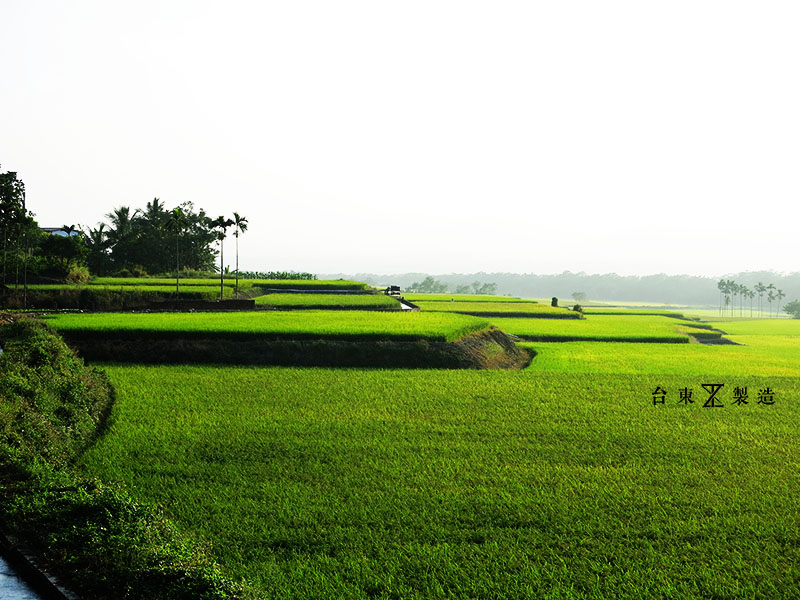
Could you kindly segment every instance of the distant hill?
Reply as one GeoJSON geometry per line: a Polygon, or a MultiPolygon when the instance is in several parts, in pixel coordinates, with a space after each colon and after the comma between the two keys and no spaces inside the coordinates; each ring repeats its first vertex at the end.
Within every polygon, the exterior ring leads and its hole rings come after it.
{"type": "MultiPolygon", "coordinates": [[[[596,274],[565,272],[558,274],[485,273],[457,274],[407,273],[399,274],[349,273],[329,273],[317,275],[322,279],[336,279],[341,278],[363,281],[372,285],[399,285],[404,288],[429,276],[447,284],[449,291],[454,291],[457,285],[470,285],[476,281],[497,284],[497,294],[527,297],[558,297],[571,302],[573,292],[585,292],[590,302],[607,300],[651,302],[655,304],[682,304],[718,306],[720,301],[717,283],[720,279],[729,279],[753,289],[756,283],[773,284],[785,293],[783,304],[800,297],[800,272],[782,274],[770,271],[745,272],[709,277],[658,274],[638,276],[623,276],[615,274],[596,274]]],[[[745,305],[749,307],[749,301],[745,300],[745,305]]],[[[757,296],[753,304],[757,306],[757,296]]]]}

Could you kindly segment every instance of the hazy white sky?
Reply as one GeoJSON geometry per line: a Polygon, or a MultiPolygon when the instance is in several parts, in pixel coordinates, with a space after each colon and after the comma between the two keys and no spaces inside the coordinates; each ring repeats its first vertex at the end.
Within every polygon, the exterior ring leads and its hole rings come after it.
{"type": "Polygon", "coordinates": [[[213,216],[238,212],[250,218],[250,230],[241,238],[240,263],[242,269],[289,269],[317,272],[585,272],[722,274],[744,270],[798,271],[796,244],[800,193],[800,3],[719,1],[421,2],[70,1],[0,0],[0,166],[18,173],[27,185],[28,205],[43,226],[94,225],[116,206],[142,207],[156,195],[170,208],[189,199],[213,216]]]}

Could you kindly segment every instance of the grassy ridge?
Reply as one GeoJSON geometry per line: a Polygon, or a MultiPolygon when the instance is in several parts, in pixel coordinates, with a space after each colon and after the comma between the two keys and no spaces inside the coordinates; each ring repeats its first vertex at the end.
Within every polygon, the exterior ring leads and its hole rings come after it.
{"type": "Polygon", "coordinates": [[[652,406],[651,392],[658,384],[672,390],[699,383],[697,377],[475,372],[436,372],[168,367],[108,367],[120,397],[112,431],[84,458],[87,472],[129,484],[150,501],[162,503],[183,529],[214,542],[214,553],[230,575],[247,578],[257,592],[271,598],[421,598],[478,597],[623,598],[800,597],[800,478],[800,404],[800,379],[740,377],[738,385],[775,388],[777,405],[714,409],[678,405],[652,406]]]}
{"type": "Polygon", "coordinates": [[[401,305],[395,297],[382,294],[328,294],[320,293],[310,294],[294,293],[290,294],[272,293],[254,298],[256,304],[284,308],[350,308],[398,309],[401,305]]]}
{"type": "Polygon", "coordinates": [[[89,314],[64,314],[47,316],[47,320],[55,329],[71,338],[80,339],[109,339],[221,337],[232,338],[376,340],[415,340],[424,339],[447,342],[456,340],[469,333],[487,328],[488,321],[462,315],[427,313],[373,313],[362,311],[332,311],[311,310],[298,313],[269,311],[230,313],[89,314]]]}

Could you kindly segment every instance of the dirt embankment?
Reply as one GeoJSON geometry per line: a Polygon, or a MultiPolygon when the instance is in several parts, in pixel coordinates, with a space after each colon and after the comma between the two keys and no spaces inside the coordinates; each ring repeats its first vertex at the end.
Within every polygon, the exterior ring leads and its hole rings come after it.
{"type": "Polygon", "coordinates": [[[279,340],[261,339],[244,340],[240,339],[211,338],[131,339],[84,340],[65,338],[88,361],[132,362],[154,364],[172,364],[185,363],[340,367],[405,368],[521,369],[530,364],[532,354],[527,350],[516,346],[508,336],[495,327],[470,334],[454,342],[433,342],[428,340],[404,341],[350,341],[330,339],[279,340]]]}

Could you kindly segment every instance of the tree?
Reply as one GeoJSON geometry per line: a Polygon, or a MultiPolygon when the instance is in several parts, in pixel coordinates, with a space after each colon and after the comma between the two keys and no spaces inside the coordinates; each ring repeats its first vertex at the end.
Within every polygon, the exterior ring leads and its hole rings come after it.
{"type": "Polygon", "coordinates": [[[776,307],[776,314],[775,316],[777,317],[780,310],[780,302],[786,295],[781,289],[777,289],[775,296],[778,303],[776,307]]]}
{"type": "Polygon", "coordinates": [[[784,311],[788,314],[792,315],[792,317],[796,319],[800,319],[800,300],[795,299],[783,307],[784,311]]]}
{"type": "Polygon", "coordinates": [[[7,284],[7,267],[9,247],[17,251],[20,242],[19,237],[21,231],[27,227],[26,223],[32,216],[25,208],[25,184],[17,178],[17,172],[0,173],[0,226],[3,238],[3,284],[7,284]]]}
{"type": "Polygon", "coordinates": [[[720,293],[720,317],[723,313],[723,297],[726,293],[726,281],[722,279],[718,281],[717,286],[720,293]]]}
{"type": "Polygon", "coordinates": [[[186,216],[180,207],[176,207],[170,212],[167,220],[163,223],[162,227],[167,231],[174,232],[175,236],[176,268],[176,298],[179,297],[180,291],[179,283],[180,269],[180,260],[179,243],[181,235],[188,225],[188,221],[186,216]]]}
{"type": "Polygon", "coordinates": [[[85,228],[80,229],[84,244],[88,250],[87,259],[87,263],[89,270],[93,273],[105,273],[110,269],[111,263],[108,251],[109,245],[105,223],[99,223],[97,229],[85,228]]]}
{"type": "Polygon", "coordinates": [[[234,225],[234,235],[236,239],[236,272],[235,293],[235,297],[238,298],[238,278],[239,280],[238,245],[239,235],[248,229],[248,221],[246,217],[240,215],[236,212],[234,212],[233,227],[234,225]]]}
{"type": "Polygon", "coordinates": [[[410,287],[410,291],[422,293],[447,293],[447,284],[436,280],[432,276],[428,276],[420,283],[415,281],[410,287]]]}
{"type": "Polygon", "coordinates": [[[223,245],[228,227],[234,224],[233,220],[227,219],[223,216],[220,216],[213,221],[213,226],[219,230],[218,234],[218,238],[220,245],[220,300],[223,299],[224,285],[223,280],[224,276],[223,257],[223,245]]]}
{"type": "Polygon", "coordinates": [[[767,288],[762,282],[758,282],[755,286],[755,289],[758,294],[759,300],[759,313],[762,318],[763,316],[763,310],[762,299],[765,292],[767,288]]]}
{"type": "Polygon", "coordinates": [[[585,302],[587,299],[587,294],[584,292],[573,292],[572,295],[573,299],[578,303],[585,302]]]}
{"type": "Polygon", "coordinates": [[[767,299],[769,304],[769,315],[771,316],[772,315],[771,311],[771,307],[772,303],[775,299],[774,290],[776,289],[774,285],[775,284],[770,283],[766,288],[768,293],[767,295],[767,299]]]}

